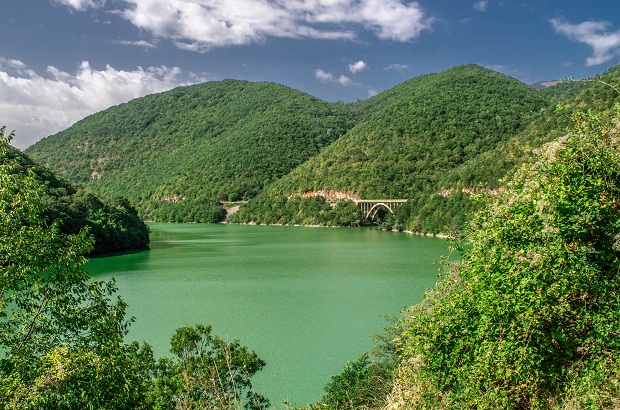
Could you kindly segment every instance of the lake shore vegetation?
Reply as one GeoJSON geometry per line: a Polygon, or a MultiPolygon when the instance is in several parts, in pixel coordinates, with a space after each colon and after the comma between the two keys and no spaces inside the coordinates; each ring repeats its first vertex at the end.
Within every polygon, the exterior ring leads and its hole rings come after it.
{"type": "MultiPolygon", "coordinates": [[[[0,156],[0,161],[12,164],[12,173],[25,175],[32,175],[35,179],[44,189],[43,199],[42,218],[48,222],[57,222],[61,232],[69,235],[77,234],[86,227],[94,240],[90,254],[101,254],[147,248],[149,241],[149,233],[148,228],[134,207],[128,200],[120,196],[109,199],[89,190],[75,188],[73,184],[48,168],[37,163],[25,154],[6,143],[0,156]]],[[[4,136],[4,127],[0,131],[0,136],[4,136]]]]}
{"type": "Polygon", "coordinates": [[[211,334],[211,328],[203,325],[179,328],[172,338],[170,351],[177,357],[155,360],[150,345],[124,342],[133,319],[125,319],[126,303],[116,293],[115,281],[93,281],[84,268],[87,254],[93,249],[94,239],[87,225],[74,234],[63,233],[60,220],[47,220],[47,187],[32,168],[24,170],[19,156],[9,155],[11,135],[4,137],[4,129],[0,129],[0,269],[0,409],[159,409],[230,408],[265,409],[269,401],[252,390],[251,377],[266,364],[238,341],[227,342],[211,334]]]}
{"type": "Polygon", "coordinates": [[[426,295],[425,301],[405,312],[399,346],[402,367],[396,383],[402,390],[393,400],[394,408],[597,408],[601,409],[618,407],[620,394],[620,271],[620,205],[620,112],[617,106],[612,116],[571,112],[572,130],[567,136],[545,146],[505,184],[505,190],[491,198],[489,205],[476,215],[467,230],[461,260],[443,262],[441,283],[426,295]]]}
{"type": "Polygon", "coordinates": [[[387,333],[392,347],[390,355],[370,360],[367,354],[350,364],[325,387],[326,395],[312,409],[342,408],[401,409],[469,409],[473,408],[534,409],[611,409],[620,405],[620,207],[620,108],[619,104],[610,113],[598,114],[562,111],[561,115],[569,115],[573,125],[567,135],[546,145],[535,153],[533,158],[504,183],[504,188],[483,202],[487,205],[474,216],[457,244],[459,260],[445,259],[440,260],[440,280],[435,288],[426,293],[423,302],[406,310],[398,324],[387,333]],[[390,369],[382,378],[390,380],[390,392],[379,401],[367,391],[385,391],[375,387],[378,379],[373,375],[377,368],[390,369]]]}

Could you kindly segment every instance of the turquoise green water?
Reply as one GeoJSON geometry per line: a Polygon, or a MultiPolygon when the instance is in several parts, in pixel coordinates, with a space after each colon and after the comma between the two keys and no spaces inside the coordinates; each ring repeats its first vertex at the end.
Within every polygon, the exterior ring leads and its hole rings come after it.
{"type": "Polygon", "coordinates": [[[280,408],[284,399],[301,406],[317,401],[331,375],[340,373],[344,365],[372,347],[371,335],[380,332],[386,323],[384,315],[397,315],[403,307],[419,302],[425,290],[435,285],[437,270],[432,262],[448,252],[446,240],[362,228],[344,229],[206,224],[151,224],[151,249],[136,253],[92,259],[87,270],[98,279],[116,278],[120,294],[129,305],[128,315],[137,318],[130,331],[130,339],[151,343],[157,356],[167,355],[169,339],[177,327],[199,323],[211,324],[215,334],[240,341],[256,352],[268,365],[255,378],[256,391],[265,395],[280,408]]]}

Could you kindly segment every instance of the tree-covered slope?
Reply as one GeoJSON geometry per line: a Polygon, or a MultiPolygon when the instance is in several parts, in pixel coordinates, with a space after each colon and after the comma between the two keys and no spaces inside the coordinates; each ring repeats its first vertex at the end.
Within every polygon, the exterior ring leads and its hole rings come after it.
{"type": "Polygon", "coordinates": [[[347,131],[354,123],[345,104],[330,104],[295,90],[275,84],[227,80],[180,88],[134,100],[90,116],[64,131],[43,140],[26,150],[29,155],[58,171],[71,180],[107,195],[123,195],[137,205],[145,218],[167,221],[213,221],[221,217],[222,209],[216,201],[248,199],[256,195],[266,184],[279,178],[317,153],[347,131]]]}
{"type": "Polygon", "coordinates": [[[490,189],[500,188],[500,180],[505,177],[507,172],[528,161],[532,154],[533,150],[540,148],[543,144],[563,136],[571,125],[569,112],[576,110],[589,111],[597,113],[605,112],[612,107],[615,102],[620,102],[620,92],[613,89],[620,87],[620,66],[615,66],[605,72],[590,79],[562,81],[555,85],[541,90],[540,93],[549,99],[549,104],[525,129],[499,145],[494,149],[472,159],[457,167],[450,175],[448,179],[454,184],[460,181],[467,185],[483,185],[490,189]]]}
{"type": "Polygon", "coordinates": [[[369,99],[352,104],[330,104],[300,92],[275,84],[227,80],[177,89],[122,104],[86,118],[65,131],[42,140],[26,152],[76,183],[108,196],[123,195],[137,206],[143,218],[161,221],[204,222],[222,220],[224,213],[219,201],[251,200],[232,218],[234,222],[348,224],[362,218],[349,203],[334,210],[323,198],[311,196],[320,191],[343,192],[358,198],[399,198],[411,200],[390,218],[389,222],[418,232],[439,232],[458,227],[473,208],[470,193],[499,188],[501,178],[527,159],[529,151],[562,134],[567,122],[555,114],[555,104],[561,101],[566,108],[601,110],[610,106],[617,97],[613,85],[619,76],[617,67],[592,79],[563,83],[538,91],[505,75],[474,65],[465,65],[439,73],[416,77],[369,99]]]}
{"type": "MultiPolygon", "coordinates": [[[[105,199],[94,193],[83,190],[78,190],[70,183],[47,168],[36,163],[26,155],[13,147],[7,146],[0,157],[0,165],[9,162],[15,165],[11,168],[15,173],[25,176],[32,174],[38,183],[45,188],[43,216],[48,224],[56,222],[63,234],[77,234],[86,227],[94,239],[92,253],[97,254],[143,248],[149,244],[149,229],[139,217],[134,207],[124,198],[105,199]]],[[[0,139],[4,133],[4,128],[0,128],[0,139]]]]}
{"type": "MultiPolygon", "coordinates": [[[[456,181],[451,173],[460,166],[493,150],[520,132],[548,106],[548,100],[537,91],[511,78],[475,65],[459,66],[441,73],[417,77],[361,103],[356,107],[366,119],[358,124],[348,133],[318,155],[269,187],[263,195],[270,196],[300,194],[308,191],[333,190],[348,192],[363,198],[397,198],[412,199],[418,209],[409,211],[416,213],[433,197],[446,198],[439,193],[455,188],[462,189],[472,185],[487,182],[485,167],[495,167],[494,161],[479,164],[480,169],[472,169],[469,173],[479,173],[481,177],[472,178],[463,174],[456,181]]],[[[241,208],[238,220],[261,219],[261,210],[251,203],[241,208]]],[[[264,202],[259,198],[253,203],[264,207],[264,202]]]]}
{"type": "Polygon", "coordinates": [[[509,177],[521,165],[529,161],[535,151],[548,142],[564,136],[570,127],[571,112],[578,110],[597,112],[603,112],[611,108],[615,102],[620,101],[620,92],[615,91],[620,87],[620,67],[616,66],[593,78],[576,81],[561,82],[540,92],[548,101],[547,106],[534,116],[524,129],[498,144],[495,148],[472,157],[452,170],[447,172],[443,182],[444,190],[448,195],[433,195],[429,198],[422,196],[411,202],[389,220],[393,223],[398,223],[416,231],[444,232],[463,223],[471,212],[482,205],[481,201],[471,202],[470,193],[496,190],[502,187],[504,179],[509,177]]]}
{"type": "Polygon", "coordinates": [[[620,83],[620,66],[617,65],[591,78],[576,80],[569,79],[562,81],[551,87],[541,90],[543,94],[555,101],[571,107],[575,107],[579,109],[588,109],[597,112],[601,112],[609,109],[613,107],[614,102],[618,100],[619,93],[617,88],[620,83]]]}

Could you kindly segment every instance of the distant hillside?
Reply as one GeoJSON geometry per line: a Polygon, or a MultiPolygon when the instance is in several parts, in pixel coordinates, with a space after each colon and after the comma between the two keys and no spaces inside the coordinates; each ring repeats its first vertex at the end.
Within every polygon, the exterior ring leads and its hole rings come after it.
{"type": "MultiPolygon", "coordinates": [[[[321,153],[266,189],[259,198],[242,207],[234,220],[273,220],[273,210],[266,209],[264,196],[289,196],[309,191],[332,190],[347,192],[362,198],[399,198],[411,200],[404,216],[409,229],[436,231],[443,225],[458,224],[467,206],[460,197],[479,186],[496,185],[497,179],[505,174],[508,168],[502,164],[502,158],[489,158],[455,177],[457,170],[496,148],[524,130],[548,105],[548,100],[534,89],[511,78],[475,65],[454,68],[441,73],[416,77],[361,103],[361,111],[368,113],[366,119],[321,153]],[[449,204],[455,197],[460,204],[449,204]],[[488,170],[499,167],[494,173],[488,170]]],[[[287,216],[278,222],[287,222],[287,216]]]]}
{"type": "Polygon", "coordinates": [[[551,82],[545,87],[541,87],[541,93],[555,101],[574,107],[578,104],[581,109],[586,108],[599,112],[610,108],[617,99],[618,92],[613,87],[617,88],[620,78],[620,66],[615,66],[602,73],[591,78],[575,80],[571,79],[551,82]]]}
{"type": "Polygon", "coordinates": [[[588,88],[592,85],[588,80],[566,80],[564,81],[558,81],[554,84],[543,88],[540,90],[542,94],[558,102],[564,102],[575,98],[584,90],[588,88]]]}
{"type": "Polygon", "coordinates": [[[605,71],[605,72],[590,79],[586,79],[572,82],[565,86],[570,90],[568,94],[570,98],[558,98],[558,93],[554,86],[546,92],[552,92],[551,97],[561,102],[569,108],[584,110],[590,110],[596,112],[600,112],[611,109],[620,99],[620,64],[605,71]]]}
{"type": "Polygon", "coordinates": [[[136,211],[127,200],[121,198],[107,200],[94,193],[75,189],[68,181],[46,168],[36,163],[17,149],[11,149],[5,158],[0,158],[1,163],[9,158],[17,160],[18,166],[16,172],[21,173],[34,172],[38,181],[45,187],[45,209],[44,216],[49,222],[58,221],[62,232],[68,234],[74,234],[85,228],[89,229],[94,239],[94,245],[93,254],[98,254],[144,248],[149,244],[149,235],[148,228],[138,216],[136,211]]]}
{"type": "Polygon", "coordinates": [[[474,177],[478,182],[487,177],[487,186],[494,188],[499,188],[499,179],[516,166],[527,161],[532,150],[541,147],[544,143],[564,135],[570,124],[569,117],[566,113],[576,109],[585,111],[602,112],[610,109],[615,103],[620,102],[620,92],[613,89],[620,87],[620,67],[613,67],[602,74],[590,79],[571,81],[562,81],[541,91],[542,95],[549,99],[549,104],[524,130],[505,142],[500,144],[494,149],[458,167],[452,174],[453,181],[466,181],[468,175],[472,178],[475,174],[474,169],[483,170],[486,177],[481,175],[474,177]],[[564,112],[557,112],[560,105],[564,112]]]}
{"type": "Polygon", "coordinates": [[[219,200],[244,200],[255,196],[264,186],[286,174],[344,134],[354,123],[353,115],[344,104],[330,104],[295,90],[275,84],[228,80],[180,88],[134,100],[88,117],[66,130],[43,140],[26,150],[29,155],[63,174],[72,181],[107,195],[123,195],[136,205],[144,218],[162,221],[184,221],[207,222],[219,220],[224,215],[219,200]]]}
{"type": "Polygon", "coordinates": [[[497,189],[503,176],[528,159],[529,152],[565,132],[567,116],[555,113],[558,102],[567,110],[577,109],[598,111],[608,109],[618,100],[620,72],[617,66],[592,79],[560,82],[539,91],[512,78],[473,64],[413,78],[370,99],[352,104],[328,103],[287,87],[273,84],[229,80],[185,87],[131,101],[86,118],[65,131],[46,138],[27,150],[32,157],[48,165],[75,183],[109,196],[126,195],[146,220],[188,222],[211,222],[221,220],[225,214],[220,201],[248,200],[230,220],[234,222],[341,225],[361,222],[362,215],[349,199],[397,198],[410,200],[393,214],[379,214],[381,221],[389,225],[421,232],[440,232],[459,227],[477,205],[469,199],[472,194],[497,189]],[[343,202],[334,208],[333,199],[343,202]]]}

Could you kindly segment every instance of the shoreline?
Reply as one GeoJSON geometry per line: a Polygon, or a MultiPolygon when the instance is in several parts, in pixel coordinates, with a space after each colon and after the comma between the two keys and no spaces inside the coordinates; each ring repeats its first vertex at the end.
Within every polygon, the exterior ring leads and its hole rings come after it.
{"type": "MultiPolygon", "coordinates": [[[[266,226],[297,227],[320,228],[361,228],[365,226],[351,226],[347,227],[339,226],[328,226],[317,224],[308,224],[310,225],[302,224],[281,224],[277,223],[269,224],[260,224],[255,222],[241,223],[233,223],[226,221],[221,221],[220,224],[248,225],[257,226],[266,226]]],[[[417,233],[413,231],[409,230],[387,229],[382,229],[377,226],[377,229],[387,231],[404,233],[412,235],[424,236],[429,237],[434,237],[442,239],[449,239],[449,235],[442,233],[417,233]]]]}

